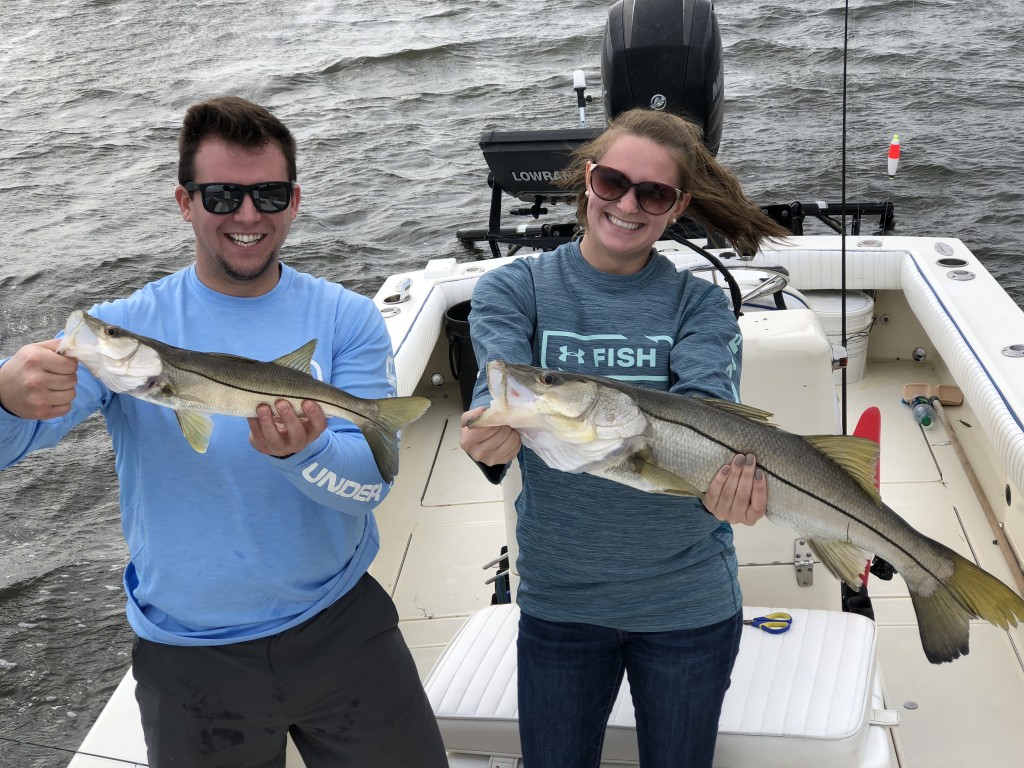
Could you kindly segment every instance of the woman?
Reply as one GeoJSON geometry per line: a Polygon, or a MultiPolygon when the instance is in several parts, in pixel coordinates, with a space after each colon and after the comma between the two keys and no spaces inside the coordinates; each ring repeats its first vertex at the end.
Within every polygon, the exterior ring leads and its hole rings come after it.
{"type": "MultiPolygon", "coordinates": [[[[624,673],[628,674],[636,714],[641,767],[711,766],[719,716],[743,626],[731,523],[753,524],[765,513],[766,483],[752,456],[738,456],[717,475],[704,500],[647,494],[585,474],[568,474],[547,468],[510,427],[462,428],[461,447],[479,463],[500,468],[519,454],[524,489],[517,500],[521,619],[518,640],[519,714],[524,763],[529,768],[595,768],[599,763],[605,725],[624,673]]],[[[583,236],[535,259],[520,259],[481,277],[472,299],[471,334],[480,368],[495,359],[579,373],[619,377],[632,383],[689,395],[738,400],[742,338],[722,290],[675,267],[651,247],[683,212],[730,239],[740,252],[754,252],[763,239],[787,234],[745,198],[736,179],[703,147],[699,130],[679,116],[634,109],[613,120],[606,131],[574,153],[567,183],[583,189],[577,204],[583,236]]],[[[484,377],[480,377],[466,421],[489,401],[484,377]]]]}

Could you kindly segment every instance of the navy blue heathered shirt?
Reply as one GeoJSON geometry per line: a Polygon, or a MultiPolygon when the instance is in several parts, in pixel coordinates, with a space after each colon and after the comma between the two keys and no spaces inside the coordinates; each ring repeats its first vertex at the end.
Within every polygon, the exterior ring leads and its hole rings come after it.
{"type": "MultiPolygon", "coordinates": [[[[516,598],[522,611],[541,620],[598,624],[630,631],[665,631],[705,626],[728,619],[742,608],[731,526],[712,517],[698,500],[643,492],[586,474],[571,474],[548,468],[530,449],[520,451],[523,491],[517,501],[520,586],[516,598]]],[[[684,394],[738,401],[742,336],[721,289],[684,271],[680,274],[669,260],[655,253],[644,269],[630,276],[611,275],[592,268],[583,258],[576,241],[536,257],[517,260],[482,276],[472,296],[471,335],[480,369],[472,407],[490,403],[484,372],[487,360],[500,360],[571,372],[612,377],[632,384],[684,394]]]]}

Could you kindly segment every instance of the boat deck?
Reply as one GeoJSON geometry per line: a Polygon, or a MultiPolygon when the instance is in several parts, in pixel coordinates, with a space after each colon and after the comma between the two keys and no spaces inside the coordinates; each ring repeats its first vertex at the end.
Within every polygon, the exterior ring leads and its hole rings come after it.
{"type": "MultiPolygon", "coordinates": [[[[888,583],[872,577],[869,587],[879,632],[879,660],[887,690],[887,706],[900,710],[901,722],[896,732],[903,766],[1020,766],[1024,748],[1018,703],[1024,700],[1024,626],[1006,632],[983,621],[972,621],[969,654],[949,664],[930,665],[921,650],[913,608],[904,582],[898,576],[888,583]]],[[[923,380],[921,366],[908,361],[870,363],[869,375],[849,390],[850,413],[858,414],[872,404],[882,409],[881,451],[888,457],[899,456],[901,460],[884,459],[881,490],[884,501],[918,530],[972,560],[1011,586],[1014,580],[944,425],[938,423],[922,429],[910,416],[909,409],[898,401],[904,384],[923,380]]],[[[946,416],[960,441],[966,444],[977,420],[968,407],[945,407],[946,416]]],[[[972,464],[984,487],[993,487],[995,457],[989,462],[972,464]]]]}
{"type": "MultiPolygon", "coordinates": [[[[491,485],[457,444],[461,402],[449,370],[446,339],[440,336],[415,392],[432,399],[432,408],[402,435],[401,480],[377,511],[383,547],[370,571],[395,598],[404,635],[424,679],[450,640],[471,614],[489,605],[495,589],[484,581],[496,571],[483,569],[509,541],[500,486],[491,485]],[[429,383],[436,372],[446,379],[440,388],[429,383]]],[[[1024,729],[1019,728],[1019,702],[1024,701],[1024,627],[1007,632],[980,621],[971,624],[971,654],[948,665],[930,665],[923,656],[910,598],[900,577],[886,583],[872,576],[870,588],[878,631],[878,654],[886,692],[886,707],[900,711],[901,724],[892,730],[893,748],[901,766],[938,768],[974,765],[998,768],[1019,765],[1024,749],[1024,729]]],[[[940,379],[944,374],[927,363],[868,361],[866,377],[848,388],[850,431],[864,408],[877,405],[882,414],[882,498],[917,528],[976,562],[1010,585],[1013,579],[943,424],[920,428],[900,400],[905,383],[940,379]]],[[[745,604],[840,609],[838,582],[820,566],[815,568],[813,588],[798,587],[793,570],[793,533],[765,521],[754,527],[736,529],[745,604]]],[[[81,751],[146,764],[141,729],[126,734],[125,723],[138,723],[132,695],[120,690],[100,717],[116,727],[95,727],[81,747],[81,751]],[[117,743],[102,740],[117,732],[117,743]]],[[[963,444],[971,446],[973,414],[963,406],[945,409],[963,444]]],[[[987,488],[998,478],[995,459],[973,467],[987,488]]],[[[71,763],[72,768],[99,768],[111,762],[79,755],[71,763]]],[[[301,759],[290,747],[288,768],[301,768],[301,759]]]]}
{"type": "Polygon", "coordinates": [[[381,536],[381,551],[369,571],[392,595],[399,613],[401,630],[413,652],[421,677],[425,678],[450,639],[472,613],[491,604],[494,587],[484,583],[497,570],[483,571],[483,566],[498,557],[507,540],[501,487],[490,483],[459,445],[459,427],[462,410],[457,388],[451,383],[440,389],[429,384],[430,374],[438,372],[450,380],[446,341],[440,341],[426,367],[425,384],[415,393],[433,400],[430,410],[402,434],[400,481],[375,513],[381,536]]]}

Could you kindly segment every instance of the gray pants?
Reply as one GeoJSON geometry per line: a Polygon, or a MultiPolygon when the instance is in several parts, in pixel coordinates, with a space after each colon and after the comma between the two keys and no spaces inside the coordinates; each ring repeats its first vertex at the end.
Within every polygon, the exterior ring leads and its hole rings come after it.
{"type": "Polygon", "coordinates": [[[272,637],[235,644],[211,646],[173,646],[136,639],[133,651],[133,669],[151,768],[284,768],[286,733],[290,734],[308,768],[443,768],[448,765],[437,726],[410,652],[397,626],[398,616],[391,598],[369,574],[334,605],[303,624],[272,637]]]}

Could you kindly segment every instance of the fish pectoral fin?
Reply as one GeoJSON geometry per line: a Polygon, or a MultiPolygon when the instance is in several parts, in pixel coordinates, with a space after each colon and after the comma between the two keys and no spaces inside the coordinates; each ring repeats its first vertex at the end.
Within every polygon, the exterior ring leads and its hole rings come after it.
{"type": "Polygon", "coordinates": [[[694,398],[709,406],[725,412],[731,413],[763,424],[768,427],[777,428],[770,420],[773,414],[769,412],[736,402],[712,398],[694,398]]]}
{"type": "Polygon", "coordinates": [[[309,375],[311,375],[311,360],[317,344],[317,339],[312,339],[301,347],[291,352],[272,361],[272,363],[293,369],[309,375]]]}
{"type": "Polygon", "coordinates": [[[854,590],[859,591],[862,585],[861,577],[867,565],[868,555],[858,547],[846,541],[830,540],[820,540],[807,537],[806,542],[821,562],[835,577],[841,580],[854,590]]]}
{"type": "Polygon", "coordinates": [[[875,484],[875,476],[879,453],[879,445],[870,439],[852,436],[836,435],[814,435],[804,437],[813,447],[831,458],[850,474],[854,479],[869,495],[877,505],[882,503],[879,491],[875,484]]]}
{"type": "Polygon", "coordinates": [[[203,413],[187,410],[174,410],[179,425],[185,438],[196,452],[203,453],[207,451],[211,434],[213,430],[213,422],[211,418],[203,413]]]}
{"type": "Polygon", "coordinates": [[[634,458],[632,462],[635,472],[655,488],[656,492],[673,495],[703,498],[704,492],[698,489],[685,479],[641,458],[634,458]]]}

